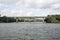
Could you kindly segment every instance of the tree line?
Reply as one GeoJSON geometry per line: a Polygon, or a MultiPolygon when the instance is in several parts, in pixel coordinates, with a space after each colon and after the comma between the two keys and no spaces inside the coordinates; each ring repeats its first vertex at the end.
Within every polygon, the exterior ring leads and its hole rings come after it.
{"type": "Polygon", "coordinates": [[[13,22],[17,22],[18,19],[18,22],[41,22],[43,20],[39,20],[34,18],[18,18],[12,17],[2,16],[4,17],[0,17],[0,23],[8,23],[13,22]]]}
{"type": "MultiPolygon", "coordinates": [[[[45,19],[44,21],[47,23],[60,23],[60,15],[48,15],[45,19]]],[[[5,23],[3,22],[7,23],[10,22],[8,23],[12,22],[16,22],[16,19],[14,17],[10,17],[2,16],[4,17],[0,17],[0,23],[5,23]]],[[[23,21],[28,22],[41,22],[42,20],[31,19],[31,17],[29,20],[29,17],[27,21],[25,18],[19,19],[21,18],[18,18],[18,22],[25,22],[23,21]]]]}
{"type": "Polygon", "coordinates": [[[2,16],[4,17],[0,17],[0,23],[4,23],[13,22],[17,21],[13,18],[11,17],[2,16]]]}
{"type": "Polygon", "coordinates": [[[60,15],[48,15],[45,20],[47,23],[60,23],[60,15]]]}

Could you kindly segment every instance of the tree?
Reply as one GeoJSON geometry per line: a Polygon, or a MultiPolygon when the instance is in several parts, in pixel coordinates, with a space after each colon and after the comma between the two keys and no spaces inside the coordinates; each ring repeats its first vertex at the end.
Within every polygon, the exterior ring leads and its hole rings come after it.
{"type": "Polygon", "coordinates": [[[56,23],[60,21],[60,16],[58,15],[48,15],[45,20],[47,23],[56,23]]]}

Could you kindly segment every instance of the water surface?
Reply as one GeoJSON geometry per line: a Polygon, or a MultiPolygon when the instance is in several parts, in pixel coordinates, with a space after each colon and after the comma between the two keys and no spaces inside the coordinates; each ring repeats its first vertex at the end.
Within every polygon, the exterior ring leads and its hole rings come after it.
{"type": "Polygon", "coordinates": [[[47,23],[33,22],[28,22],[24,23],[26,22],[22,22],[20,23],[0,23],[0,40],[60,40],[60,24],[53,24],[47,23]]]}

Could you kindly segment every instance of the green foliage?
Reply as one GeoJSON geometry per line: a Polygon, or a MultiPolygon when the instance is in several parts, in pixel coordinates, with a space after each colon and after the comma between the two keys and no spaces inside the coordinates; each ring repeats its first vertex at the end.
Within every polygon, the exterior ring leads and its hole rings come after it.
{"type": "Polygon", "coordinates": [[[17,21],[13,18],[4,16],[2,17],[0,17],[0,23],[5,22],[6,23],[11,22],[13,22],[17,21]]]}
{"type": "Polygon", "coordinates": [[[48,15],[45,20],[47,23],[59,23],[60,21],[60,15],[48,15]]]}
{"type": "Polygon", "coordinates": [[[18,18],[18,22],[24,22],[26,20],[23,18],[18,18]]]}

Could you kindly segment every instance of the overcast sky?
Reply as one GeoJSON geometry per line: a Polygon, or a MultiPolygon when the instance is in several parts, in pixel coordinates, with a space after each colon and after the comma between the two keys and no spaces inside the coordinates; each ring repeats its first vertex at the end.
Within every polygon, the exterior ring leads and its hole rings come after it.
{"type": "Polygon", "coordinates": [[[0,13],[2,16],[6,15],[4,16],[45,16],[55,14],[60,14],[60,0],[0,0],[0,13]]]}

